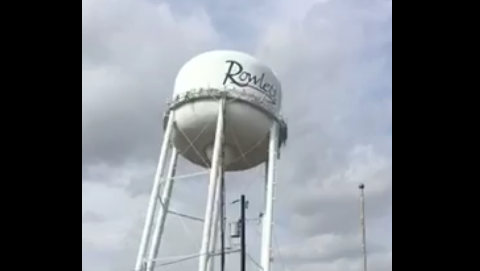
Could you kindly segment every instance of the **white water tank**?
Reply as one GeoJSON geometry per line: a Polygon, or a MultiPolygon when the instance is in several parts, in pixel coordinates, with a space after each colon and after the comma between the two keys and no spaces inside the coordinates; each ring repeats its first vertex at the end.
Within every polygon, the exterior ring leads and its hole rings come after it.
{"type": "Polygon", "coordinates": [[[173,107],[172,114],[175,124],[172,137],[172,141],[183,157],[195,164],[206,168],[210,167],[210,157],[215,138],[215,131],[219,109],[219,93],[227,91],[230,98],[226,103],[225,116],[225,154],[224,167],[226,171],[238,171],[252,168],[267,160],[268,154],[268,135],[274,121],[274,116],[280,111],[282,95],[281,84],[272,70],[267,66],[248,54],[232,51],[212,51],[195,56],[183,66],[176,77],[173,100],[178,105],[173,107]]]}

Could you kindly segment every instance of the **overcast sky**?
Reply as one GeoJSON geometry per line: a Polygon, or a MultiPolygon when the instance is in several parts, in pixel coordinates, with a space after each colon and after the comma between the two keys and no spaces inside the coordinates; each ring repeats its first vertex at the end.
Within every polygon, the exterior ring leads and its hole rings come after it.
{"type": "MultiPolygon", "coordinates": [[[[283,112],[289,124],[289,141],[278,164],[278,189],[276,211],[274,271],[361,271],[361,252],[359,227],[358,183],[366,183],[370,271],[392,271],[392,0],[194,0],[82,0],[82,263],[84,271],[129,271],[133,269],[162,135],[162,117],[167,99],[171,94],[176,73],[185,62],[197,54],[212,49],[234,49],[244,51],[261,59],[275,70],[283,84],[283,112]]],[[[167,224],[166,237],[161,249],[162,256],[174,256],[198,252],[201,224],[171,216],[167,224]]],[[[203,216],[207,185],[207,175],[177,183],[172,209],[197,216],[203,216]]],[[[232,201],[244,192],[252,203],[247,214],[254,219],[261,210],[262,168],[256,168],[242,175],[228,175],[228,200],[232,201]]],[[[248,247],[253,259],[258,259],[259,227],[253,220],[249,225],[248,247]]],[[[161,271],[196,271],[197,261],[166,268],[161,271]]],[[[179,173],[193,173],[201,170],[181,160],[179,173]]],[[[228,271],[238,271],[238,258],[230,257],[228,271]]],[[[228,211],[229,220],[236,220],[238,213],[233,205],[228,211]]]]}

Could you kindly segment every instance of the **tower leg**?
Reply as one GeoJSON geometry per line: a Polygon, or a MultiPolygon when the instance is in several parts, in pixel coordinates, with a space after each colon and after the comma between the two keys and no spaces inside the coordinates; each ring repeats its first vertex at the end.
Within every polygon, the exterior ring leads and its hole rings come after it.
{"type": "Polygon", "coordinates": [[[269,155],[267,165],[267,176],[265,202],[265,210],[263,218],[263,223],[261,253],[261,263],[262,271],[271,271],[271,255],[272,239],[273,217],[273,210],[275,198],[275,193],[276,183],[275,178],[276,164],[278,148],[278,125],[279,124],[275,123],[272,128],[270,133],[269,150],[269,155]]]}
{"type": "Polygon", "coordinates": [[[171,157],[169,167],[167,171],[167,175],[165,178],[165,184],[162,195],[160,203],[161,206],[159,216],[158,214],[157,219],[153,233],[152,238],[152,242],[148,256],[147,267],[147,271],[155,271],[155,259],[157,258],[162,236],[164,231],[166,220],[168,214],[170,202],[171,197],[175,180],[174,179],[177,164],[178,156],[178,152],[176,148],[172,148],[171,157]]]}
{"type": "Polygon", "coordinates": [[[221,193],[220,189],[221,187],[220,183],[221,185],[220,179],[218,182],[216,191],[215,196],[215,204],[213,213],[213,217],[212,230],[211,228],[212,233],[210,242],[209,247],[209,258],[207,264],[207,270],[210,271],[214,271],[214,256],[216,248],[218,235],[218,229],[220,220],[220,211],[221,205],[220,207],[221,199],[220,201],[221,193]]]}
{"type": "Polygon", "coordinates": [[[154,216],[158,202],[157,198],[160,191],[161,183],[161,176],[163,176],[166,159],[166,157],[170,147],[170,139],[172,131],[173,125],[174,120],[172,116],[172,112],[170,112],[170,116],[168,116],[168,119],[160,154],[159,160],[156,172],[153,186],[149,201],[143,232],[141,238],[140,245],[136,261],[135,267],[134,271],[143,271],[146,266],[144,265],[148,244],[150,238],[154,216]]]}
{"type": "Polygon", "coordinates": [[[215,200],[215,196],[219,181],[219,173],[222,149],[223,148],[222,144],[224,125],[224,117],[225,97],[220,102],[217,121],[215,139],[211,161],[211,167],[207,203],[204,224],[201,248],[199,262],[199,267],[198,271],[207,271],[207,264],[209,256],[208,254],[209,250],[212,232],[213,214],[216,203],[215,200]]]}

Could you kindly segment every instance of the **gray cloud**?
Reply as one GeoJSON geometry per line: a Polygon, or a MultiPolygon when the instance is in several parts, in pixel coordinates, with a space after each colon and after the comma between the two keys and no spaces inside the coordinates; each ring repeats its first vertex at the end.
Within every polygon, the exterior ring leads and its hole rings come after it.
{"type": "MultiPolygon", "coordinates": [[[[377,232],[391,232],[391,223],[383,224],[376,223],[380,219],[391,217],[392,166],[391,153],[391,2],[381,0],[281,1],[259,1],[257,5],[243,6],[242,11],[234,14],[235,26],[224,24],[230,1],[222,1],[222,5],[215,5],[214,1],[200,1],[186,8],[181,4],[189,1],[175,1],[175,6],[167,2],[122,0],[113,2],[102,0],[82,0],[82,265],[85,270],[119,271],[132,269],[162,134],[161,125],[165,102],[170,97],[176,72],[186,60],[198,53],[215,48],[236,48],[251,52],[271,65],[282,80],[284,91],[284,114],[289,121],[290,140],[278,165],[277,237],[280,249],[276,250],[275,268],[299,271],[341,271],[360,270],[361,262],[358,248],[358,182],[367,183],[368,220],[371,231],[371,271],[391,270],[391,245],[385,243],[377,232]],[[234,36],[234,26],[243,30],[234,36]]],[[[194,253],[200,230],[200,225],[171,217],[162,256],[194,253]]],[[[203,215],[202,204],[205,200],[206,178],[197,178],[178,183],[173,208],[199,216],[203,215]]],[[[260,167],[245,175],[229,174],[229,200],[245,192],[252,202],[249,214],[254,217],[261,207],[261,180],[263,171],[260,167]]],[[[164,270],[196,270],[196,261],[164,270]]],[[[252,235],[250,246],[253,254],[256,250],[255,223],[248,228],[252,235]]],[[[188,173],[200,170],[182,161],[181,171],[188,173]]],[[[238,215],[233,207],[229,212],[232,219],[238,215]]],[[[230,264],[235,267],[236,258],[232,257],[230,264]]]]}
{"type": "Polygon", "coordinates": [[[168,96],[170,97],[176,72],[186,60],[198,53],[216,45],[216,34],[209,24],[208,18],[201,14],[184,19],[173,17],[167,5],[163,4],[156,6],[142,1],[120,0],[113,5],[106,1],[91,1],[85,0],[81,2],[83,7],[82,30],[82,165],[104,162],[119,163],[130,157],[153,159],[158,149],[161,136],[161,121],[168,96]]]}

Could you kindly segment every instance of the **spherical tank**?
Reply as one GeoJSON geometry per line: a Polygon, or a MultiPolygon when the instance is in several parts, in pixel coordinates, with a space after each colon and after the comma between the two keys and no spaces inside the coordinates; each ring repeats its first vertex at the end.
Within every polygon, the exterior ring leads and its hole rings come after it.
{"type": "Polygon", "coordinates": [[[272,70],[255,58],[244,53],[232,51],[212,51],[198,55],[186,63],[179,71],[175,83],[173,99],[177,106],[172,107],[172,115],[174,122],[172,137],[173,144],[184,157],[191,162],[203,167],[210,167],[210,160],[215,138],[215,134],[220,102],[219,95],[223,93],[228,96],[225,106],[224,170],[229,171],[238,171],[252,168],[267,160],[268,152],[269,132],[281,107],[281,84],[272,70]]]}

